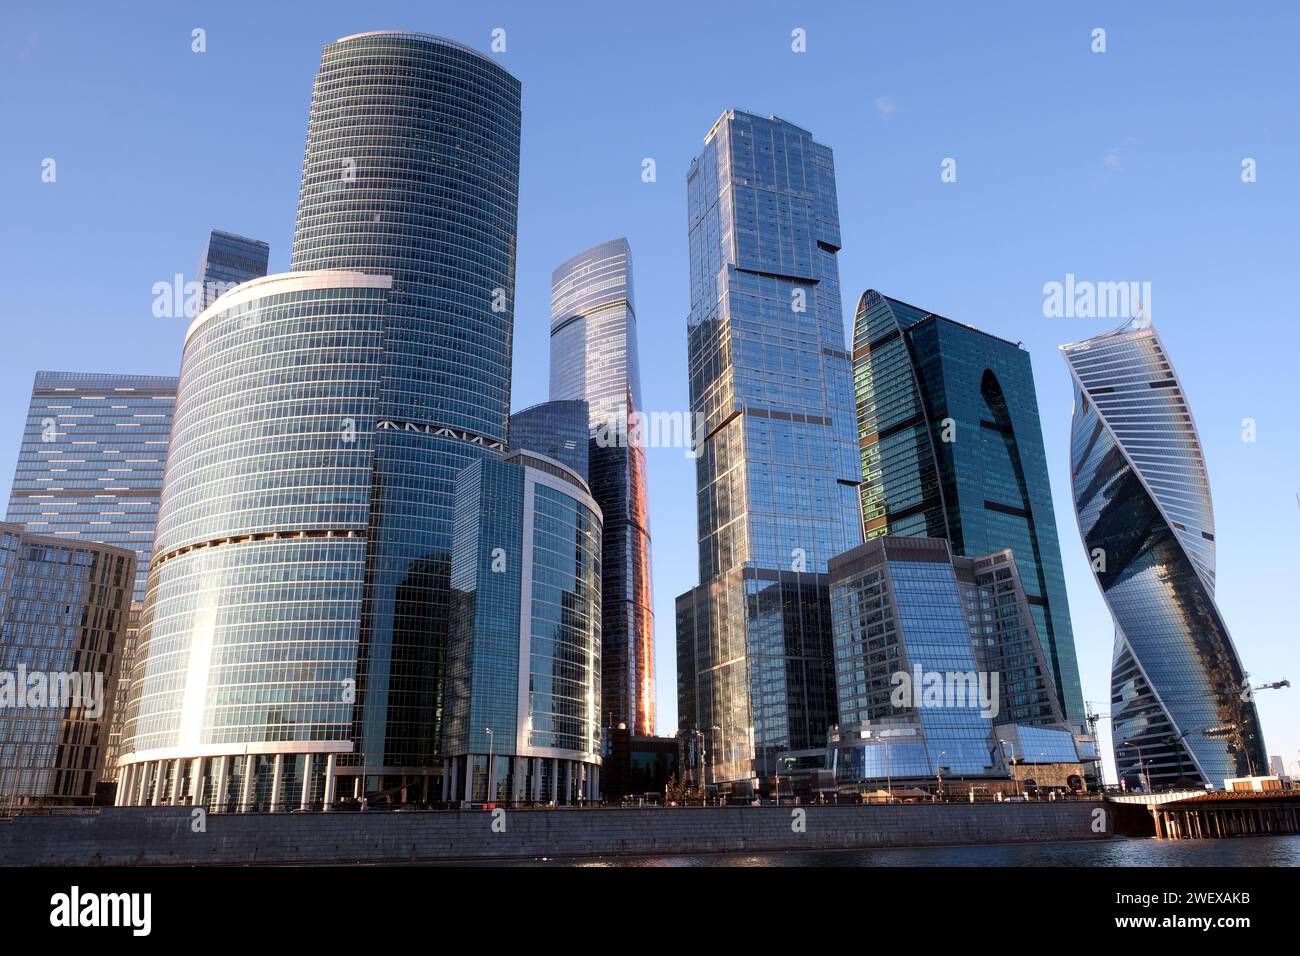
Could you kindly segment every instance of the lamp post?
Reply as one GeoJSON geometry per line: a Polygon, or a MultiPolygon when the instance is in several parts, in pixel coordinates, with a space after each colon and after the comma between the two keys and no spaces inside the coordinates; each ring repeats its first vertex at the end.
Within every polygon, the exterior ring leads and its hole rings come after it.
{"type": "Polygon", "coordinates": [[[1131,747],[1137,751],[1139,759],[1139,772],[1140,779],[1145,778],[1144,785],[1149,795],[1152,791],[1150,776],[1140,746],[1130,741],[1123,741],[1123,746],[1127,747],[1131,747]]]}
{"type": "MultiPolygon", "coordinates": [[[[1015,752],[1014,743],[1008,740],[999,738],[999,742],[1005,746],[1009,746],[1011,750],[1011,764],[1014,769],[1016,759],[1015,752]]],[[[1017,797],[1022,795],[1021,783],[1020,778],[1016,776],[1013,769],[1013,780],[1015,781],[1017,789],[1016,791],[1017,797]]]]}

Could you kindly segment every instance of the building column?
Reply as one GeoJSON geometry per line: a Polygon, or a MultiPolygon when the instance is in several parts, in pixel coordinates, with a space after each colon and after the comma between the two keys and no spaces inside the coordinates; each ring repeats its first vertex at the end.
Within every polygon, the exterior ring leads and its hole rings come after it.
{"type": "Polygon", "coordinates": [[[255,767],[257,759],[255,755],[245,753],[243,764],[243,776],[241,782],[241,790],[239,812],[244,813],[250,811],[253,798],[253,786],[255,774],[253,771],[255,767]]]}
{"type": "Polygon", "coordinates": [[[120,768],[118,774],[118,785],[115,795],[114,806],[120,806],[124,805],[125,794],[129,791],[130,785],[132,781],[132,765],[124,768],[120,768]]]}
{"type": "Polygon", "coordinates": [[[308,809],[311,797],[312,768],[313,756],[311,753],[305,753],[302,758],[304,758],[299,808],[303,810],[308,809]]]}
{"type": "Polygon", "coordinates": [[[229,757],[223,755],[216,758],[217,763],[214,784],[213,808],[215,812],[225,812],[226,804],[226,792],[227,772],[229,757]]]}
{"type": "Polygon", "coordinates": [[[278,812],[282,788],[284,755],[277,753],[274,757],[270,806],[270,812],[278,812]]]}
{"type": "Polygon", "coordinates": [[[171,763],[171,775],[172,781],[169,805],[175,806],[180,804],[181,796],[180,792],[182,783],[182,768],[183,760],[180,758],[175,758],[171,763]]]}
{"type": "Polygon", "coordinates": [[[336,775],[336,756],[333,752],[327,755],[324,784],[324,811],[332,810],[335,789],[336,775]]]}
{"type": "Polygon", "coordinates": [[[543,774],[542,769],[543,765],[542,758],[533,757],[528,759],[530,759],[532,770],[532,786],[530,798],[533,803],[537,803],[541,802],[541,787],[543,774]]]}
{"type": "Polygon", "coordinates": [[[551,776],[550,799],[557,804],[560,802],[560,797],[559,762],[557,758],[550,758],[551,776]]]}
{"type": "Polygon", "coordinates": [[[138,778],[137,792],[133,804],[139,806],[147,805],[148,801],[147,790],[149,778],[149,765],[146,763],[136,763],[138,778]]]}
{"type": "Polygon", "coordinates": [[[589,800],[592,802],[601,802],[600,781],[601,767],[597,765],[592,765],[590,771],[590,777],[591,781],[590,786],[589,800]]]}
{"type": "Polygon", "coordinates": [[[205,806],[203,798],[204,762],[204,757],[194,757],[191,763],[190,786],[191,806],[205,806]]]}
{"type": "Polygon", "coordinates": [[[451,775],[451,762],[450,758],[444,758],[442,766],[443,770],[441,784],[441,802],[446,803],[451,799],[450,793],[451,775]]]}
{"type": "Polygon", "coordinates": [[[494,771],[496,756],[497,755],[493,754],[487,758],[485,801],[490,803],[495,801],[495,793],[494,786],[495,782],[494,771]]]}
{"type": "Polygon", "coordinates": [[[465,760],[464,787],[461,799],[464,801],[472,801],[474,795],[473,784],[473,772],[474,758],[472,754],[466,754],[463,759],[465,760]]]}
{"type": "Polygon", "coordinates": [[[154,762],[155,774],[155,782],[151,799],[151,803],[154,807],[160,805],[163,791],[166,771],[164,765],[164,761],[159,760],[154,762]]]}

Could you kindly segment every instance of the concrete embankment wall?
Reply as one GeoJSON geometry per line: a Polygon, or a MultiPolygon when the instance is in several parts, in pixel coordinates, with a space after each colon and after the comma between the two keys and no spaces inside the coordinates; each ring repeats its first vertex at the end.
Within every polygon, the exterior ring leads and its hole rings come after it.
{"type": "Polygon", "coordinates": [[[189,807],[124,807],[77,815],[27,816],[0,820],[0,865],[38,866],[432,862],[449,860],[866,848],[1076,840],[1109,837],[1111,815],[1096,802],[1056,803],[851,806],[764,807],[555,810],[470,811],[258,814],[209,814],[198,820],[189,807]]]}

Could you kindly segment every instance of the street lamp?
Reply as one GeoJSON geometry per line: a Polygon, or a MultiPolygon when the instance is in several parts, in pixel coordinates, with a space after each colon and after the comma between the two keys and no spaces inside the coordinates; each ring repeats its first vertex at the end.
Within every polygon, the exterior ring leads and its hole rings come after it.
{"type": "MultiPolygon", "coordinates": [[[[1009,746],[1011,750],[1011,764],[1014,769],[1016,759],[1014,743],[1009,740],[1000,738],[999,741],[1004,747],[1009,746]]],[[[1013,778],[1017,787],[1016,796],[1022,796],[1021,782],[1020,778],[1016,776],[1013,769],[1013,778]]]]}
{"type": "Polygon", "coordinates": [[[1126,747],[1131,747],[1137,751],[1139,759],[1140,778],[1145,777],[1145,786],[1149,795],[1152,791],[1150,776],[1140,746],[1130,741],[1125,740],[1122,745],[1126,747]]]}

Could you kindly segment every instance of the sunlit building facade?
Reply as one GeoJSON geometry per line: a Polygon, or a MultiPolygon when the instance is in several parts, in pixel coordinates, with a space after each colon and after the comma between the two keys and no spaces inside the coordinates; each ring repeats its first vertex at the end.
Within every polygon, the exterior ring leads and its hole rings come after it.
{"type": "Polygon", "coordinates": [[[513,451],[502,460],[485,459],[468,466],[457,480],[455,536],[451,577],[454,612],[448,655],[448,695],[442,800],[569,804],[598,799],[600,791],[601,583],[601,512],[580,475],[560,462],[529,451],[513,451]]]}
{"type": "Polygon", "coordinates": [[[603,598],[603,719],[611,728],[625,723],[635,734],[654,734],[655,724],[654,624],[646,456],[637,420],[646,411],[642,405],[630,247],[621,237],[584,250],[554,269],[552,280],[550,393],[551,400],[585,400],[589,407],[589,476],[592,492],[604,513],[603,598]]]}
{"type": "Polygon", "coordinates": [[[1017,344],[869,290],[859,300],[854,327],[853,368],[862,474],[861,505],[865,538],[887,535],[946,538],[956,555],[978,556],[1011,549],[1050,668],[1061,708],[1076,732],[1086,732],[1084,707],[1031,364],[1028,353],[1017,344]]]}
{"type": "Polygon", "coordinates": [[[839,717],[828,744],[829,766],[839,783],[883,785],[889,780],[920,782],[947,778],[1007,780],[1011,762],[1080,764],[1078,743],[1060,708],[1051,674],[1012,553],[1006,550],[974,558],[955,556],[944,538],[878,536],[831,560],[829,570],[839,717]]]}
{"type": "Polygon", "coordinates": [[[840,238],[832,152],[804,130],[783,120],[731,110],[718,119],[687,176],[691,295],[688,342],[691,411],[704,421],[696,450],[700,586],[677,599],[679,727],[706,735],[711,782],[734,791],[749,791],[775,776],[777,753],[824,745],[828,728],[836,720],[827,561],[861,541],[850,358],[845,346],[837,262],[840,238]]]}
{"type": "Polygon", "coordinates": [[[520,84],[485,55],[448,40],[417,33],[385,31],[349,36],[326,46],[314,87],[290,273],[256,279],[223,296],[197,318],[189,331],[141,640],[141,670],[129,710],[122,764],[132,766],[127,802],[203,802],[222,809],[330,804],[341,798],[402,802],[436,798],[441,781],[455,481],[466,466],[505,451],[509,403],[520,124],[520,84]]]}
{"type": "Polygon", "coordinates": [[[1268,766],[1261,728],[1244,669],[1214,597],[1215,529],[1205,457],[1187,399],[1163,344],[1149,320],[1140,317],[1113,331],[1062,348],[1076,389],[1070,448],[1073,495],[1080,532],[1099,586],[1111,612],[1116,628],[1112,668],[1111,715],[1116,765],[1121,781],[1156,786],[1184,783],[1221,787],[1225,779],[1261,773],[1268,766]]]}
{"type": "Polygon", "coordinates": [[[0,805],[59,804],[89,804],[94,801],[107,753],[117,676],[130,613],[135,556],[131,550],[74,538],[32,534],[18,524],[0,523],[0,805]]]}
{"type": "Polygon", "coordinates": [[[28,531],[74,541],[100,542],[135,552],[135,574],[126,637],[117,651],[116,699],[102,767],[105,779],[113,779],[131,677],[139,615],[143,606],[178,382],[175,376],[40,371],[36,374],[5,521],[21,523],[28,531]]]}

